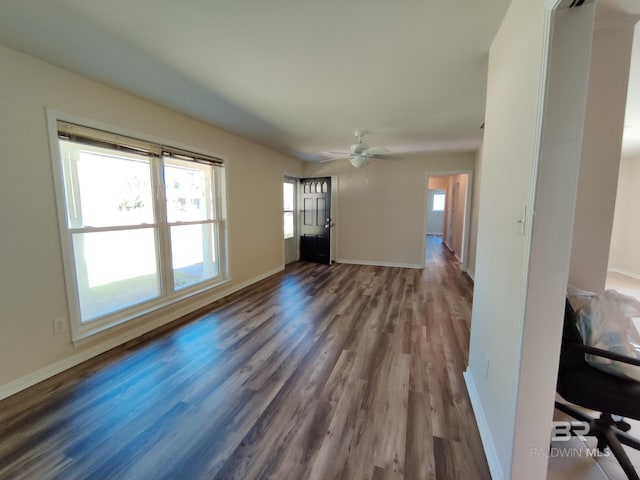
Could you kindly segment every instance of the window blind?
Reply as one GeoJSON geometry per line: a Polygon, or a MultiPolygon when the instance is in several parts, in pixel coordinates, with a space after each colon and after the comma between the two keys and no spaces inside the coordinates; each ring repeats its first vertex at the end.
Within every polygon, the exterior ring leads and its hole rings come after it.
{"type": "Polygon", "coordinates": [[[220,158],[200,153],[169,146],[157,144],[152,142],[87,127],[63,121],[58,121],[57,124],[59,138],[95,146],[113,148],[139,154],[146,154],[158,156],[162,155],[203,164],[214,166],[224,166],[224,160],[220,158]]]}

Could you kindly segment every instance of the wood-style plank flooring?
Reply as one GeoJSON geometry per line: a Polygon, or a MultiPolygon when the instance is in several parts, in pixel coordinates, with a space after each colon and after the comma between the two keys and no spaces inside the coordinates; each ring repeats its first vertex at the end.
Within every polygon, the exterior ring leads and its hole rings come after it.
{"type": "Polygon", "coordinates": [[[486,479],[490,477],[462,376],[467,363],[472,286],[438,240],[430,237],[425,270],[336,264],[332,267],[300,262],[287,267],[286,271],[213,304],[209,311],[132,342],[0,402],[0,478],[33,479],[346,479],[353,480],[486,479]]]}

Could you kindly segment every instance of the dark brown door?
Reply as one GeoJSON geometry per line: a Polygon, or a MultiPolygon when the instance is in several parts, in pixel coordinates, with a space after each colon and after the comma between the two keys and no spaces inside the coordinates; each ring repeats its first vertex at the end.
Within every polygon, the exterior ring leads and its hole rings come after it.
{"type": "Polygon", "coordinates": [[[331,177],[322,177],[320,178],[309,178],[300,180],[301,192],[301,203],[300,256],[303,260],[326,264],[331,264],[330,250],[331,246],[331,228],[332,224],[331,215],[331,177]]]}

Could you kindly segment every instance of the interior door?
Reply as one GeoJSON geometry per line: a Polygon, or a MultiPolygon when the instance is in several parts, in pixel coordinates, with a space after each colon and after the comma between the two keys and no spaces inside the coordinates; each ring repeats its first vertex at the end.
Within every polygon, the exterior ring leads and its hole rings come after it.
{"type": "Polygon", "coordinates": [[[301,198],[300,207],[300,259],[308,261],[326,264],[331,264],[331,229],[332,225],[331,212],[331,177],[321,177],[317,178],[300,179],[301,198]]]}
{"type": "Polygon", "coordinates": [[[426,220],[427,224],[427,235],[443,235],[444,229],[445,208],[446,202],[446,190],[442,189],[428,189],[428,197],[427,216],[426,220]]]}

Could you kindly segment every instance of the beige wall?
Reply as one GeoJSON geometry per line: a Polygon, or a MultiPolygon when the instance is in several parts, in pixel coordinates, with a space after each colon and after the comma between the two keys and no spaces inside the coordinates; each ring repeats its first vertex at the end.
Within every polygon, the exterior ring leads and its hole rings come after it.
{"type": "MultiPolygon", "coordinates": [[[[0,179],[2,242],[0,253],[0,394],[5,394],[78,361],[143,330],[148,321],[170,321],[169,316],[160,315],[130,323],[125,327],[98,336],[79,347],[72,346],[69,333],[53,336],[52,319],[68,316],[45,112],[45,107],[175,142],[221,155],[227,159],[228,225],[231,282],[230,288],[281,268],[283,264],[282,219],[282,180],[284,172],[302,175],[302,163],[162,107],[0,46],[0,145],[2,168],[0,179]]],[[[180,305],[187,307],[206,302],[210,296],[202,295],[180,305]]]]}
{"type": "Polygon", "coordinates": [[[608,263],[618,178],[631,50],[633,39],[633,23],[626,26],[611,26],[607,28],[599,28],[594,31],[587,104],[587,114],[584,126],[584,135],[574,227],[569,282],[575,286],[598,293],[604,290],[608,263]]]}
{"type": "Polygon", "coordinates": [[[479,201],[480,197],[482,173],[482,154],[483,150],[481,147],[476,153],[474,167],[474,175],[471,195],[472,195],[471,209],[470,213],[471,217],[470,221],[469,246],[467,266],[467,271],[471,277],[475,279],[478,224],[479,201]]]}
{"type": "Polygon", "coordinates": [[[513,0],[490,50],[484,140],[482,156],[475,279],[469,362],[465,377],[493,478],[527,480],[546,478],[547,458],[530,454],[532,448],[543,452],[548,449],[561,331],[564,297],[568,272],[572,220],[575,204],[576,178],[582,132],[587,70],[595,5],[586,3],[578,9],[561,8],[553,18],[548,2],[513,0]],[[535,222],[529,214],[535,210],[535,222]]]}
{"type": "Polygon", "coordinates": [[[609,263],[609,270],[632,275],[636,277],[640,276],[640,220],[637,209],[640,204],[640,157],[625,158],[621,160],[611,240],[609,263]]]}
{"type": "Polygon", "coordinates": [[[441,176],[435,175],[429,177],[428,185],[428,189],[438,189],[445,190],[449,187],[448,176],[441,176]]]}
{"type": "Polygon", "coordinates": [[[336,219],[337,246],[337,260],[386,265],[401,265],[422,268],[424,259],[425,210],[427,189],[426,180],[427,172],[473,170],[474,153],[441,153],[406,157],[402,160],[390,161],[373,159],[365,168],[355,169],[347,160],[314,164],[308,164],[305,169],[305,177],[336,175],[338,180],[338,215],[336,219]]]}
{"type": "Polygon", "coordinates": [[[519,355],[521,340],[523,292],[525,287],[526,239],[518,230],[516,222],[521,217],[523,208],[529,203],[536,137],[535,129],[542,68],[533,58],[540,58],[543,46],[542,30],[544,6],[539,2],[513,0],[490,50],[483,150],[475,279],[467,382],[470,390],[479,426],[486,425],[483,440],[493,478],[521,478],[511,474],[511,467],[517,397],[516,387],[519,369],[519,355]]]}

